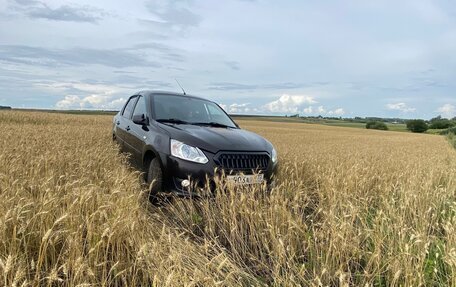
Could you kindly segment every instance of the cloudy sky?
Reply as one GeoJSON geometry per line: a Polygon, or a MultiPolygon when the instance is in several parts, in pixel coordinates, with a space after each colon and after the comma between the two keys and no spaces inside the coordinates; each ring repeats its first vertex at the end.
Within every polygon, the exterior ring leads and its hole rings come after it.
{"type": "Polygon", "coordinates": [[[456,3],[450,0],[356,1],[278,1],[256,0],[194,1],[190,0],[168,1],[88,1],[0,0],[0,105],[58,109],[117,109],[135,91],[145,89],[180,91],[174,80],[178,79],[188,93],[215,100],[231,113],[329,115],[348,117],[359,116],[379,116],[417,118],[429,118],[440,114],[447,117],[456,117],[456,3]]]}

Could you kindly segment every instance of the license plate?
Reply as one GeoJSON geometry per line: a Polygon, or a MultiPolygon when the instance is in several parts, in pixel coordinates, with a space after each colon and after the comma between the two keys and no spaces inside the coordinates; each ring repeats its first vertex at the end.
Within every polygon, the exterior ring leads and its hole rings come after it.
{"type": "Polygon", "coordinates": [[[262,174],[257,174],[255,175],[231,175],[226,177],[228,182],[241,185],[246,184],[255,184],[262,183],[264,180],[264,175],[262,174]]]}

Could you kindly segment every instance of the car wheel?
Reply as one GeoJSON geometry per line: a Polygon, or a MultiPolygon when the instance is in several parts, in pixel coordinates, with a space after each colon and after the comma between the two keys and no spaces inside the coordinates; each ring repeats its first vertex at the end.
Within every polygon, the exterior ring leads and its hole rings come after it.
{"type": "Polygon", "coordinates": [[[146,184],[148,185],[149,189],[149,198],[151,201],[155,201],[156,199],[157,194],[162,190],[162,171],[158,158],[153,158],[155,159],[152,159],[148,167],[147,173],[146,176],[146,184]]]}

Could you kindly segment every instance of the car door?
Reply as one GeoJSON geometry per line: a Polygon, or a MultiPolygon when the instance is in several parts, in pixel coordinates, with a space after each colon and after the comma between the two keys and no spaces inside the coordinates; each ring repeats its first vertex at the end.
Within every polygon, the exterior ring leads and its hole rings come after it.
{"type": "MultiPolygon", "coordinates": [[[[128,137],[128,141],[131,146],[131,152],[136,164],[141,167],[142,165],[142,157],[144,148],[146,144],[147,134],[149,130],[148,126],[144,125],[136,124],[132,122],[130,126],[130,129],[128,137]]],[[[133,111],[132,118],[136,115],[141,116],[148,118],[147,108],[146,104],[145,97],[140,95],[136,103],[135,107],[133,111]]]]}
{"type": "Polygon", "coordinates": [[[117,130],[116,136],[120,139],[119,143],[121,144],[121,149],[125,152],[131,153],[131,148],[129,142],[128,144],[129,132],[132,124],[131,119],[134,107],[138,97],[137,95],[130,97],[121,114],[116,123],[117,127],[116,132],[117,130]]]}

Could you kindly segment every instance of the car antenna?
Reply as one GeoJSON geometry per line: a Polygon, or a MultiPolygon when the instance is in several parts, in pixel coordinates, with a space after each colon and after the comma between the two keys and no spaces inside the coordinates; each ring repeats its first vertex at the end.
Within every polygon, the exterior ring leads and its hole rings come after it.
{"type": "Polygon", "coordinates": [[[185,91],[176,78],[175,79],[175,80],[180,88],[182,89],[183,93],[183,95],[186,95],[186,92],[185,91]]]}

